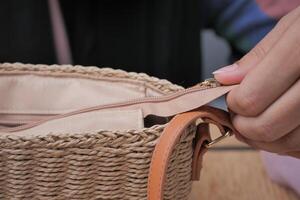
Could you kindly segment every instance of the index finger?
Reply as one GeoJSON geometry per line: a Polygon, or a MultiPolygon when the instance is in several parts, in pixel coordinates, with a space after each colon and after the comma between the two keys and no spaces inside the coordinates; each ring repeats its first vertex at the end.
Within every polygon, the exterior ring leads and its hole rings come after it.
{"type": "Polygon", "coordinates": [[[245,116],[256,116],[261,113],[286,91],[299,77],[300,71],[300,17],[297,17],[297,19],[282,36],[282,37],[258,64],[254,69],[250,71],[242,82],[239,87],[238,87],[228,94],[227,101],[230,109],[239,114],[245,116]]]}
{"type": "Polygon", "coordinates": [[[251,70],[255,68],[256,66],[266,55],[287,30],[291,24],[295,21],[300,14],[300,7],[299,7],[281,19],[271,32],[265,37],[248,53],[238,61],[236,62],[238,70],[232,70],[228,73],[221,72],[223,73],[217,73],[218,71],[214,72],[214,77],[221,83],[227,85],[236,84],[241,82],[246,74],[251,70]]]}

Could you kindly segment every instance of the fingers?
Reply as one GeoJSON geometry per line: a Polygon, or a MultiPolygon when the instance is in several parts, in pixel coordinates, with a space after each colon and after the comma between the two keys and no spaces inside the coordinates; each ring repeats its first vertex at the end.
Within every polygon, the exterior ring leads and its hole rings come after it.
{"type": "Polygon", "coordinates": [[[248,68],[253,69],[255,66],[257,64],[265,57],[271,48],[277,43],[284,33],[286,33],[289,27],[297,20],[300,15],[300,8],[294,10],[286,16],[282,18],[270,33],[262,40],[247,54],[241,59],[237,62],[240,67],[241,65],[241,68],[248,68]]]}
{"type": "Polygon", "coordinates": [[[244,142],[256,148],[271,152],[282,154],[286,154],[288,153],[300,151],[300,147],[299,143],[300,139],[300,126],[288,134],[279,139],[275,141],[270,143],[268,142],[257,142],[252,140],[244,139],[244,142]]]}
{"type": "Polygon", "coordinates": [[[272,31],[262,40],[247,54],[240,60],[235,64],[226,67],[216,71],[213,73],[215,78],[221,83],[227,85],[240,83],[245,76],[250,70],[255,68],[258,63],[264,58],[269,51],[282,36],[287,30],[295,21],[300,14],[300,7],[293,11],[288,15],[282,18],[272,31]]]}
{"type": "Polygon", "coordinates": [[[227,101],[230,109],[240,115],[247,116],[256,116],[261,113],[286,91],[299,77],[300,73],[300,31],[300,18],[298,18],[288,30],[288,31],[283,34],[282,39],[278,41],[259,64],[252,70],[247,75],[239,87],[238,87],[228,94],[227,101]]]}
{"type": "Polygon", "coordinates": [[[271,142],[276,140],[287,134],[293,130],[300,125],[300,87],[300,78],[288,91],[275,102],[265,111],[261,114],[255,117],[247,117],[240,115],[236,115],[233,118],[233,124],[237,131],[241,133],[245,137],[252,140],[256,141],[267,142],[271,142]]]}
{"type": "Polygon", "coordinates": [[[298,152],[289,152],[284,155],[286,155],[291,156],[297,158],[299,158],[300,160],[300,151],[296,151],[298,152]]]}
{"type": "Polygon", "coordinates": [[[283,18],[273,31],[248,54],[235,64],[230,67],[220,70],[215,73],[215,77],[222,83],[229,84],[242,82],[241,84],[229,93],[227,97],[228,108],[236,114],[232,118],[234,126],[239,133],[236,137],[257,148],[269,151],[292,156],[300,158],[300,79],[300,15],[300,7],[284,18],[283,18]]]}

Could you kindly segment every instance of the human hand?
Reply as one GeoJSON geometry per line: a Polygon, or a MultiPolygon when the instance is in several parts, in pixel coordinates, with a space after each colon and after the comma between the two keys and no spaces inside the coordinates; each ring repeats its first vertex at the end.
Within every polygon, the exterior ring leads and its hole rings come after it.
{"type": "Polygon", "coordinates": [[[300,158],[300,57],[300,6],[282,18],[274,29],[253,49],[240,60],[234,64],[221,69],[214,72],[215,78],[220,82],[224,84],[233,84],[240,83],[240,85],[229,93],[227,97],[228,108],[234,113],[233,119],[233,124],[239,133],[236,137],[241,140],[256,148],[268,151],[292,156],[300,158]]]}

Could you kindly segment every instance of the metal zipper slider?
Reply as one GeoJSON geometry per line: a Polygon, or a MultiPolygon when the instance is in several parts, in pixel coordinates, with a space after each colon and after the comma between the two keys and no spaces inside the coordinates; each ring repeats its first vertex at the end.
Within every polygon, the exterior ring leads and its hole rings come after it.
{"type": "Polygon", "coordinates": [[[198,84],[201,86],[214,87],[218,87],[222,85],[217,81],[217,80],[213,78],[208,78],[210,79],[207,79],[204,81],[198,84]]]}

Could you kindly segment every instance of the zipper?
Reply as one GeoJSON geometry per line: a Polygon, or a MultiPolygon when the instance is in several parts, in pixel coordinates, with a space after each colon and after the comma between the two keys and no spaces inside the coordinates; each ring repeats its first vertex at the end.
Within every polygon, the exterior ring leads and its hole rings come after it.
{"type": "Polygon", "coordinates": [[[199,85],[201,87],[207,87],[211,88],[216,87],[222,86],[221,85],[216,79],[212,78],[209,78],[203,81],[203,82],[196,84],[199,85]]]}
{"type": "MultiPolygon", "coordinates": [[[[177,92],[169,94],[162,96],[154,96],[135,99],[117,103],[96,106],[75,111],[69,113],[56,115],[52,117],[47,118],[46,120],[42,120],[34,123],[23,125],[18,127],[3,129],[0,131],[9,132],[15,132],[25,130],[37,126],[50,120],[59,119],[83,113],[107,109],[116,109],[129,108],[137,106],[141,106],[142,107],[144,103],[149,107],[153,106],[159,103],[163,103],[165,104],[177,99],[185,97],[185,95],[191,95],[210,89],[222,87],[226,87],[228,89],[219,91],[212,100],[226,93],[231,90],[231,86],[223,86],[213,78],[210,78],[189,88],[181,90],[177,92]]],[[[194,106],[196,108],[184,108],[177,113],[184,112],[197,108],[194,106]]],[[[144,117],[146,117],[151,112],[146,113],[144,117]]],[[[159,112],[158,109],[154,108],[159,112]]],[[[165,114],[163,112],[162,116],[165,114]]],[[[176,112],[173,114],[177,114],[176,112]]]]}
{"type": "MultiPolygon", "coordinates": [[[[34,123],[37,121],[46,120],[50,118],[48,117],[52,117],[56,115],[52,114],[9,114],[3,113],[5,114],[0,114],[0,126],[6,127],[4,126],[11,127],[22,126],[27,124],[34,123]]],[[[58,115],[57,113],[56,116],[58,115]]]]}

